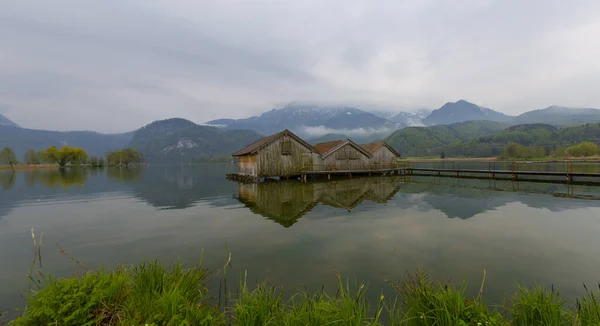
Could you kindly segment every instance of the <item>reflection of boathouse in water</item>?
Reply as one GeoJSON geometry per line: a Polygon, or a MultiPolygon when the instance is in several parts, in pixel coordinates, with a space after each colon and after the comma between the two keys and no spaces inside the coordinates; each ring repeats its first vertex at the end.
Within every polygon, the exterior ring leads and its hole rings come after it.
{"type": "Polygon", "coordinates": [[[379,203],[384,203],[391,199],[400,189],[399,184],[400,180],[396,177],[373,177],[369,178],[362,178],[344,179],[330,182],[321,181],[306,183],[295,181],[272,182],[239,184],[239,195],[237,199],[244,204],[253,212],[275,221],[285,227],[289,227],[318,204],[326,205],[342,209],[351,210],[366,200],[379,203]]]}
{"type": "Polygon", "coordinates": [[[238,174],[230,177],[241,179],[246,178],[287,177],[305,177],[309,175],[356,174],[382,174],[393,173],[399,170],[398,160],[400,156],[393,148],[383,141],[370,144],[359,145],[348,139],[317,144],[313,146],[288,130],[285,130],[276,134],[259,139],[233,154],[238,159],[238,174]]]}

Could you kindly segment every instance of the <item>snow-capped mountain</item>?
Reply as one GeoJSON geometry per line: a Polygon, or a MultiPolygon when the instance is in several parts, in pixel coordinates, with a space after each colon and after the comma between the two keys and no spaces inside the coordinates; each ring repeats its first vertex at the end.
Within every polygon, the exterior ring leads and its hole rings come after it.
{"type": "Polygon", "coordinates": [[[422,120],[426,118],[430,114],[432,110],[423,108],[416,111],[383,111],[379,110],[375,111],[368,111],[380,117],[388,120],[396,124],[400,127],[419,126],[423,126],[424,124],[422,120]]]}
{"type": "Polygon", "coordinates": [[[390,121],[395,122],[407,127],[412,126],[423,126],[425,125],[423,121],[430,114],[432,110],[428,109],[420,109],[415,112],[399,112],[393,115],[388,118],[390,121]]]}
{"type": "Polygon", "coordinates": [[[286,129],[290,130],[302,136],[319,136],[331,133],[339,133],[349,135],[374,133],[384,130],[391,132],[399,127],[396,123],[366,111],[352,107],[344,106],[326,106],[307,104],[291,103],[279,109],[274,109],[257,116],[244,119],[219,119],[206,122],[206,125],[216,126],[225,129],[246,129],[255,131],[262,134],[271,134],[286,129]]]}

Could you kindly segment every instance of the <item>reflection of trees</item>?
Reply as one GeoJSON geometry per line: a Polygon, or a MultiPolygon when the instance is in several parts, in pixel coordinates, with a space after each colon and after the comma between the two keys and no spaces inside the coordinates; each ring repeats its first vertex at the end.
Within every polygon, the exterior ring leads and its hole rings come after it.
{"type": "Polygon", "coordinates": [[[38,181],[50,188],[59,187],[68,188],[74,186],[81,186],[87,181],[87,169],[83,168],[69,168],[65,169],[32,171],[26,178],[28,184],[33,184],[38,181]]]}
{"type": "Polygon", "coordinates": [[[194,206],[198,202],[205,199],[210,198],[213,205],[216,204],[217,197],[222,196],[219,200],[225,199],[230,201],[234,200],[229,196],[236,190],[236,185],[224,178],[224,174],[234,172],[237,166],[231,164],[218,164],[209,163],[205,164],[198,164],[191,166],[181,166],[142,167],[143,175],[138,182],[132,183],[135,196],[147,202],[153,206],[165,209],[183,209],[194,206]]]}
{"type": "Polygon", "coordinates": [[[24,176],[25,182],[28,187],[34,187],[38,182],[50,188],[61,187],[66,188],[83,185],[86,181],[89,173],[88,169],[84,168],[70,167],[72,168],[56,169],[57,170],[51,169],[45,170],[39,169],[24,171],[24,176]]]}
{"type": "Polygon", "coordinates": [[[0,184],[2,185],[2,189],[5,190],[10,190],[14,185],[16,177],[16,173],[13,171],[9,171],[11,172],[0,172],[0,184]]]}
{"type": "Polygon", "coordinates": [[[239,193],[238,200],[243,203],[253,212],[275,221],[285,227],[289,227],[296,223],[298,219],[315,207],[318,203],[347,210],[352,210],[365,200],[381,203],[387,202],[399,189],[399,179],[395,177],[373,177],[369,178],[358,178],[333,181],[316,181],[307,183],[295,181],[266,182],[251,184],[239,184],[239,193]]]}
{"type": "Polygon", "coordinates": [[[25,173],[24,178],[25,176],[25,181],[28,187],[30,187],[30,188],[34,186],[37,179],[38,170],[34,169],[35,170],[30,170],[23,172],[25,173]]]}
{"type": "Polygon", "coordinates": [[[142,167],[112,167],[107,169],[107,176],[114,180],[128,183],[133,182],[139,180],[142,174],[142,167]]]}

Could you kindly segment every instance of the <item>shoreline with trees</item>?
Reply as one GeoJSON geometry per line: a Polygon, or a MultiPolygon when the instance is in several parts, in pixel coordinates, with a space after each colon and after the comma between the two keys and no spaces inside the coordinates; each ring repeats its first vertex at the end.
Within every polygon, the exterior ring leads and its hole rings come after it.
{"type": "Polygon", "coordinates": [[[143,154],[131,148],[126,148],[110,152],[106,154],[106,158],[102,156],[89,156],[87,152],[82,148],[78,148],[67,146],[63,146],[59,148],[52,146],[42,150],[38,150],[30,149],[25,153],[22,162],[17,159],[15,154],[9,146],[5,146],[0,153],[0,170],[21,170],[44,169],[60,169],[70,167],[79,167],[102,168],[106,166],[144,166],[144,161],[143,154]]]}

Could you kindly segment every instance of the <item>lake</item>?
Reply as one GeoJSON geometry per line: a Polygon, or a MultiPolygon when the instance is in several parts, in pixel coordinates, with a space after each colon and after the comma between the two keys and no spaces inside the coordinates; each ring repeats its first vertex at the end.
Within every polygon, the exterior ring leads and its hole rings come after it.
{"type": "MultiPolygon", "coordinates": [[[[295,181],[240,184],[225,179],[225,174],[236,172],[234,164],[204,164],[191,166],[147,167],[136,169],[85,169],[0,172],[0,311],[23,307],[28,288],[27,274],[33,258],[30,228],[39,236],[43,231],[43,250],[44,272],[57,276],[66,276],[83,270],[58,249],[56,243],[89,268],[110,267],[155,259],[172,262],[178,259],[185,265],[198,264],[202,258],[205,267],[218,271],[232,252],[232,268],[228,272],[234,282],[246,271],[250,282],[266,282],[287,288],[335,289],[336,274],[368,283],[374,296],[390,291],[385,280],[395,280],[418,267],[427,268],[435,279],[468,281],[470,293],[478,293],[484,268],[487,272],[485,295],[489,303],[501,303],[504,296],[513,292],[516,283],[554,285],[566,296],[583,294],[582,282],[594,286],[600,278],[600,187],[577,185],[447,178],[394,176],[344,179],[303,183],[295,181]]],[[[545,168],[559,170],[560,166],[544,164],[545,168]]],[[[590,171],[598,168],[585,165],[579,168],[590,171]]]]}

